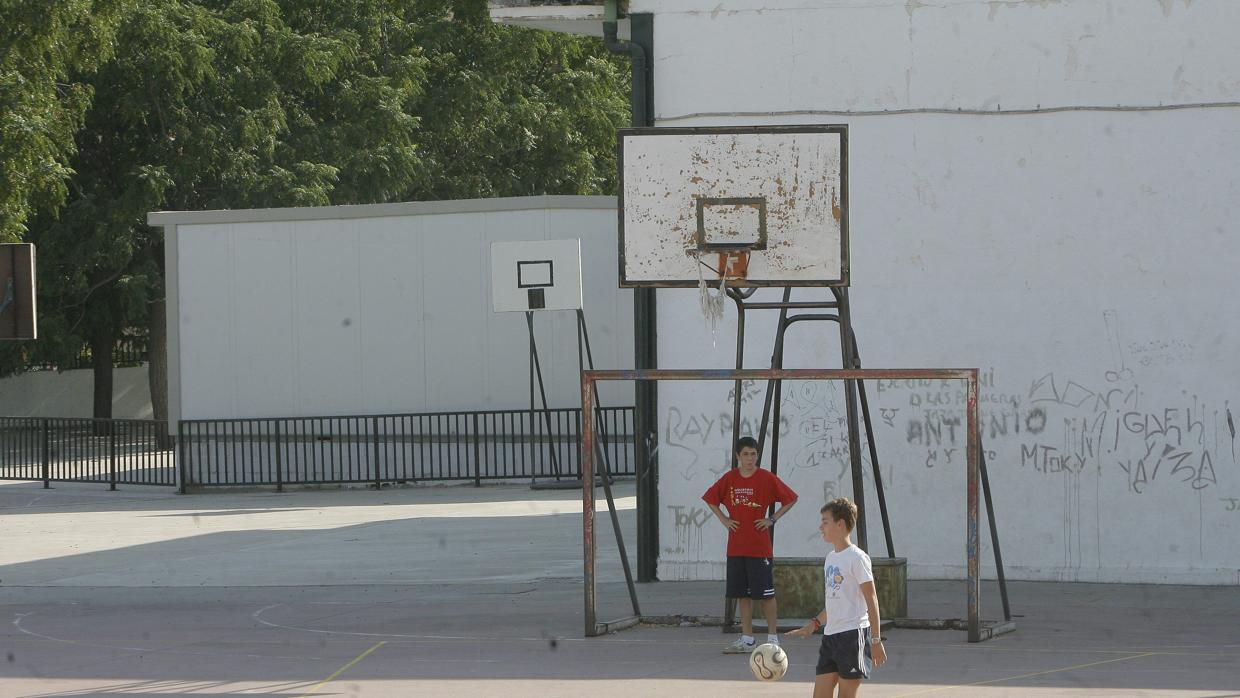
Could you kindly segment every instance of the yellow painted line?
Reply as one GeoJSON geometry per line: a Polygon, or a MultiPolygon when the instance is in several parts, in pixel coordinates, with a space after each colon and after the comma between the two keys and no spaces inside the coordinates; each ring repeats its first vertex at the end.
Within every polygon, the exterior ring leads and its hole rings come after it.
{"type": "Polygon", "coordinates": [[[891,698],[902,698],[967,687],[992,684],[1075,670],[1111,663],[1146,657],[1161,654],[1158,652],[1147,652],[1145,653],[1059,668],[989,680],[982,681],[965,684],[934,688],[900,694],[891,698]]]}
{"type": "Polygon", "coordinates": [[[305,693],[299,698],[306,698],[336,678],[370,654],[382,646],[386,644],[386,640],[377,643],[343,666],[335,672],[305,693]]]}

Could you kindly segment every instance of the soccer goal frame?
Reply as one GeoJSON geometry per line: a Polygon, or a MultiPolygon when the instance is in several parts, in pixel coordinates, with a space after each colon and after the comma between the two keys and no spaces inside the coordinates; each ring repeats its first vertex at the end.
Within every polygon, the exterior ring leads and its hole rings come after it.
{"type": "Polygon", "coordinates": [[[839,380],[847,382],[870,380],[961,380],[966,382],[966,548],[967,568],[966,589],[968,642],[979,642],[992,636],[990,632],[983,634],[980,617],[979,492],[981,482],[978,397],[979,369],[923,369],[679,369],[585,370],[581,372],[582,415],[581,470],[583,491],[584,619],[585,636],[594,637],[637,624],[641,619],[635,589],[629,580],[634,615],[609,622],[598,622],[596,601],[595,470],[597,466],[596,451],[599,447],[595,421],[596,382],[603,381],[707,381],[839,380]]]}

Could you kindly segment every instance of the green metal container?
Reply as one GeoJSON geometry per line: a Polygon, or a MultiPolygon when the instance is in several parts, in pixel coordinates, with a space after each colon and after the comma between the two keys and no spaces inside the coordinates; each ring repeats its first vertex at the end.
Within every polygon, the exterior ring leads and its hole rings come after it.
{"type": "MultiPolygon", "coordinates": [[[[773,573],[780,617],[790,619],[807,619],[823,610],[825,588],[823,578],[823,558],[784,557],[774,559],[773,573]]],[[[907,617],[907,558],[872,558],[872,564],[879,604],[880,615],[885,619],[891,619],[907,617]]]]}

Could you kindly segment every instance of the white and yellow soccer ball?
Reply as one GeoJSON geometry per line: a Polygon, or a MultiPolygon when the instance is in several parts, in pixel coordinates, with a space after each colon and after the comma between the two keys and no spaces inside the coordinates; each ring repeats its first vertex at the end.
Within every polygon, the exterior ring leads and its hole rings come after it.
{"type": "Polygon", "coordinates": [[[773,643],[764,643],[756,647],[751,654],[749,661],[751,671],[756,679],[763,681],[776,681],[782,678],[787,671],[789,664],[787,655],[781,646],[773,643]]]}

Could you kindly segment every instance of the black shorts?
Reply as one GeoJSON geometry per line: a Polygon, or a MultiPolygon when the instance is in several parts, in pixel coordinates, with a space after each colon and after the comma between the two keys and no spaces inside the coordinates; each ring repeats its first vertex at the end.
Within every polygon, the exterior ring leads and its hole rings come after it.
{"type": "Polygon", "coordinates": [[[823,636],[815,675],[837,673],[842,679],[868,679],[873,666],[869,640],[871,636],[870,627],[823,636]]]}
{"type": "Polygon", "coordinates": [[[772,560],[769,558],[728,556],[727,564],[726,598],[740,598],[763,599],[774,598],[775,594],[773,581],[772,560]]]}

